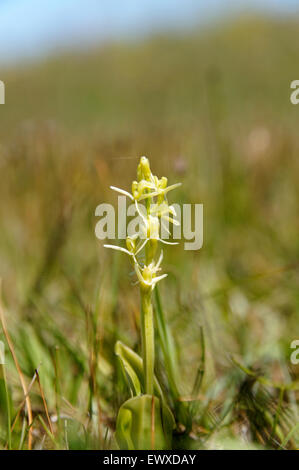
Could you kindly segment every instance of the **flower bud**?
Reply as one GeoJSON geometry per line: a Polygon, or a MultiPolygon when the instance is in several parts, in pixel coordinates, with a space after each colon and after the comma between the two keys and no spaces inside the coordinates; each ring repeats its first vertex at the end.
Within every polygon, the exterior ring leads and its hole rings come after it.
{"type": "Polygon", "coordinates": [[[167,186],[168,181],[167,177],[165,177],[163,176],[159,181],[159,188],[161,189],[165,189],[167,186]]]}
{"type": "Polygon", "coordinates": [[[145,281],[150,283],[152,280],[152,272],[149,266],[145,266],[142,272],[142,275],[145,281]]]}
{"type": "Polygon", "coordinates": [[[149,215],[151,216],[148,217],[147,234],[147,238],[152,239],[157,239],[159,238],[159,234],[160,224],[158,217],[149,215]]]}

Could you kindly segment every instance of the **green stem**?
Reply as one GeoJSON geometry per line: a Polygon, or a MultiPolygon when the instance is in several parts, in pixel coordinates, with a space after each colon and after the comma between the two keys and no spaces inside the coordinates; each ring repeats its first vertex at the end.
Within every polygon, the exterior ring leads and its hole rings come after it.
{"type": "MultiPolygon", "coordinates": [[[[153,396],[154,386],[154,363],[155,359],[154,340],[154,335],[153,312],[152,301],[151,288],[147,288],[141,287],[141,325],[142,347],[143,366],[145,386],[145,393],[153,396]]],[[[145,248],[146,265],[148,266],[153,260],[153,255],[154,251],[150,239],[145,248]]],[[[147,216],[149,219],[150,213],[150,208],[152,199],[149,197],[146,201],[146,206],[147,216]]]]}
{"type": "Polygon", "coordinates": [[[143,364],[145,383],[145,393],[151,395],[153,394],[154,374],[154,335],[153,312],[151,294],[151,289],[145,290],[141,289],[141,319],[142,341],[142,348],[143,364]]]}

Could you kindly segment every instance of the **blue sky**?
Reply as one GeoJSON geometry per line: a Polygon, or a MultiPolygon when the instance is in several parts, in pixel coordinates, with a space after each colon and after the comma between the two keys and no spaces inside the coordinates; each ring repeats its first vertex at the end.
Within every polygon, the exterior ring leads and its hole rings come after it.
{"type": "Polygon", "coordinates": [[[229,12],[247,8],[264,10],[279,14],[281,12],[291,13],[299,10],[299,0],[294,0],[0,0],[0,62],[20,60],[51,52],[58,48],[64,47],[77,47],[98,41],[125,36],[140,35],[171,27],[181,28],[197,23],[209,21],[215,17],[220,17],[229,12]]]}

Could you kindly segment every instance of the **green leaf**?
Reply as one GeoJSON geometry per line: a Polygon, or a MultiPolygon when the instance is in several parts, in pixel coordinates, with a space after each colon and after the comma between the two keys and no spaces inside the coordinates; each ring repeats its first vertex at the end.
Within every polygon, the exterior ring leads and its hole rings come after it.
{"type": "MultiPolygon", "coordinates": [[[[129,354],[124,354],[127,352],[125,348],[127,348],[122,343],[118,341],[115,346],[115,352],[118,357],[119,358],[123,373],[127,380],[132,396],[137,396],[141,394],[141,384],[137,374],[136,373],[130,362],[134,362],[129,360],[125,357],[129,355],[134,352],[129,350],[129,354]]],[[[138,358],[139,360],[139,355],[138,358]]]]}
{"type": "Polygon", "coordinates": [[[149,395],[141,395],[130,399],[123,404],[120,409],[118,414],[116,426],[116,438],[121,450],[164,450],[171,449],[172,437],[172,432],[175,424],[173,416],[170,410],[164,402],[157,397],[149,395]]]}
{"type": "MultiPolygon", "coordinates": [[[[122,343],[121,341],[117,341],[115,348],[115,352],[119,359],[130,389],[133,396],[141,395],[144,391],[143,361],[141,357],[130,348],[122,343]]],[[[165,399],[161,388],[155,376],[154,379],[154,394],[162,400],[165,401],[165,399]]]]}

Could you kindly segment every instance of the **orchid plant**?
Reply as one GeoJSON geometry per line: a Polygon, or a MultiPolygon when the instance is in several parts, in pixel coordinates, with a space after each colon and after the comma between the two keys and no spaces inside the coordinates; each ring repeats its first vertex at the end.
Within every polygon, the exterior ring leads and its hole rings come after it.
{"type": "Polygon", "coordinates": [[[152,297],[152,292],[159,281],[165,278],[168,274],[161,274],[161,266],[163,258],[163,250],[158,254],[159,242],[166,244],[177,244],[160,238],[160,230],[162,226],[169,234],[169,223],[178,224],[174,207],[169,204],[167,198],[168,192],[178,187],[181,183],[169,185],[166,177],[159,178],[153,175],[150,168],[149,160],[143,156],[140,160],[137,170],[137,181],[132,182],[132,193],[113,186],[110,188],[127,197],[135,203],[136,211],[140,218],[140,231],[126,238],[126,248],[115,245],[103,245],[108,248],[120,251],[128,255],[134,268],[140,289],[141,305],[141,328],[142,358],[119,341],[116,345],[116,353],[119,357],[131,390],[133,397],[122,405],[118,414],[116,435],[119,446],[123,449],[166,449],[171,447],[171,438],[174,422],[172,414],[167,404],[161,388],[154,374],[155,351],[154,346],[154,327],[152,297]]]}

